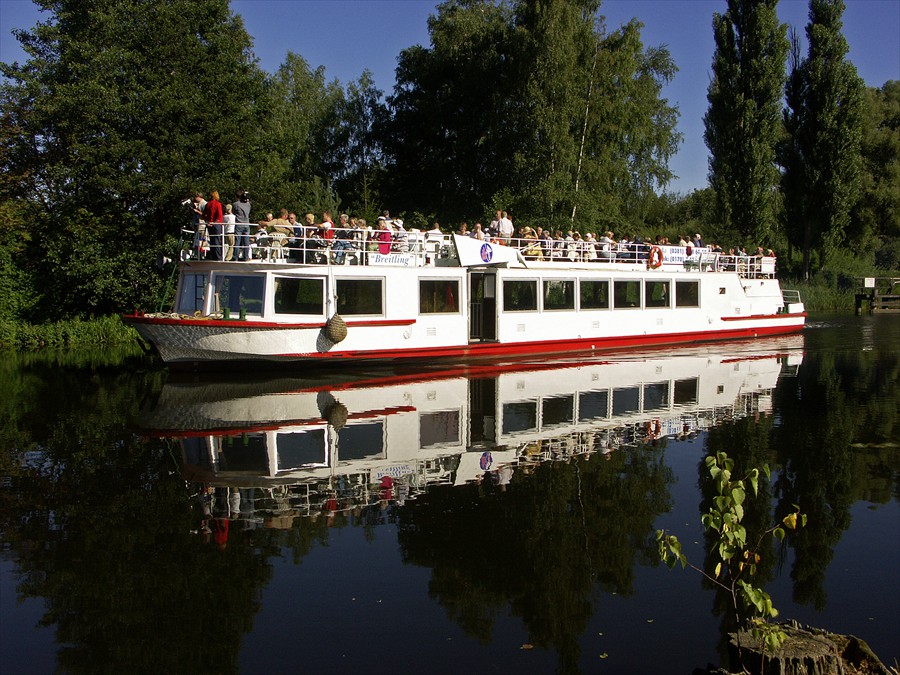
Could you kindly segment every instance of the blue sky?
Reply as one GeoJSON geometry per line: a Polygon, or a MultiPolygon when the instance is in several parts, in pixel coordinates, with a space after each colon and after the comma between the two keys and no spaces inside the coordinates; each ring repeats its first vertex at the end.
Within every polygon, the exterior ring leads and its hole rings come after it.
{"type": "MultiPolygon", "coordinates": [[[[392,89],[397,56],[401,50],[415,44],[428,45],[427,20],[437,3],[427,0],[232,0],[232,9],[243,17],[247,29],[254,40],[254,50],[264,70],[275,71],[289,50],[302,55],[312,67],[324,65],[327,77],[344,83],[357,79],[366,67],[373,72],[377,86],[387,93],[392,89]]],[[[670,166],[679,177],[668,189],[683,193],[706,185],[707,151],[703,141],[703,116],[707,106],[706,95],[714,46],[711,27],[712,13],[725,11],[726,0],[604,0],[600,13],[606,17],[606,26],[611,31],[634,17],[644,23],[643,40],[646,46],[667,45],[680,71],[663,94],[680,109],[679,129],[685,140],[670,166]]],[[[890,79],[900,79],[900,0],[845,0],[844,32],[850,46],[849,57],[868,86],[881,86],[890,79]]],[[[41,16],[30,0],[0,0],[0,61],[22,60],[23,54],[9,32],[16,28],[31,28],[41,16]]],[[[781,0],[778,9],[781,20],[798,29],[804,42],[808,13],[808,0],[781,0]]]]}

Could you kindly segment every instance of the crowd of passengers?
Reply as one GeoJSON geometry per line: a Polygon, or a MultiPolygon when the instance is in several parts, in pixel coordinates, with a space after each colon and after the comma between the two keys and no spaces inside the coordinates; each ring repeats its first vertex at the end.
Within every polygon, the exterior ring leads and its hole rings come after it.
{"type": "MultiPolygon", "coordinates": [[[[233,203],[222,205],[218,192],[213,191],[208,201],[197,191],[191,203],[194,229],[193,256],[210,260],[245,261],[256,259],[291,259],[309,263],[344,263],[350,253],[360,251],[388,254],[410,252],[410,233],[417,238],[424,233],[417,229],[406,230],[402,219],[392,217],[384,210],[373,226],[362,218],[340,214],[336,224],[330,211],[324,210],[319,220],[313,213],[306,213],[301,222],[293,212],[282,208],[277,218],[269,211],[264,220],[250,221],[251,203],[249,193],[241,191],[233,203]]],[[[714,243],[706,243],[698,232],[691,239],[681,235],[675,243],[661,235],[654,239],[624,235],[617,239],[613,231],[608,231],[599,236],[593,233],[525,226],[516,228],[506,211],[497,211],[487,228],[477,221],[471,229],[464,221],[454,233],[498,245],[515,246],[528,259],[566,262],[597,261],[635,262],[649,260],[653,246],[682,246],[689,257],[695,248],[736,259],[743,257],[775,257],[774,251],[759,247],[751,254],[743,247],[725,249],[714,243]]],[[[445,232],[436,221],[422,238],[442,238],[445,232]]]]}

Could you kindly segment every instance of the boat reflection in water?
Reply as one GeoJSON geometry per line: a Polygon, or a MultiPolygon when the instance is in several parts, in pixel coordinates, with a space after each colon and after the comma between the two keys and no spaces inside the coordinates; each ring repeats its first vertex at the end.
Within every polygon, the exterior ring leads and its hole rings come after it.
{"type": "Polygon", "coordinates": [[[207,514],[214,494],[217,511],[227,510],[229,517],[271,527],[289,527],[296,517],[352,511],[375,504],[402,504],[433,485],[489,480],[502,489],[515,471],[543,461],[565,460],[576,455],[609,453],[624,445],[659,443],[668,437],[691,438],[721,420],[771,412],[771,394],[780,376],[794,373],[802,358],[803,336],[791,336],[752,342],[625,354],[608,359],[537,361],[425,371],[368,371],[361,375],[328,375],[258,380],[171,382],[166,384],[155,406],[142,417],[145,433],[179,439],[187,480],[202,484],[207,514]]]}

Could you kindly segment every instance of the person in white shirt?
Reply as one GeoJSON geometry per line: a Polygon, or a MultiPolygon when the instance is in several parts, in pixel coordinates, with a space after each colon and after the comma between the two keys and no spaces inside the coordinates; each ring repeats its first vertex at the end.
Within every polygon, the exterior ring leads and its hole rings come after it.
{"type": "Polygon", "coordinates": [[[501,211],[501,217],[498,224],[499,237],[504,245],[509,245],[511,239],[514,232],[513,224],[506,211],[501,211]]]}
{"type": "Polygon", "coordinates": [[[232,204],[226,204],[224,208],[225,212],[223,216],[224,229],[225,247],[226,245],[224,260],[228,261],[232,260],[234,253],[235,235],[236,217],[233,212],[233,208],[232,204]]]}

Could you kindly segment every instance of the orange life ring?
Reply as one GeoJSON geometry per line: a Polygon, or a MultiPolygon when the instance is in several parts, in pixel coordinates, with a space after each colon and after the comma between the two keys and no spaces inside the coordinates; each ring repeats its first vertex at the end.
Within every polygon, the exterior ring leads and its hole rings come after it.
{"type": "Polygon", "coordinates": [[[647,264],[649,269],[657,269],[662,265],[664,258],[662,249],[658,246],[653,246],[651,247],[647,264]]]}

